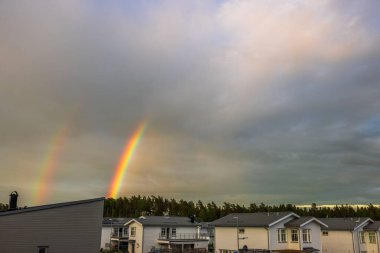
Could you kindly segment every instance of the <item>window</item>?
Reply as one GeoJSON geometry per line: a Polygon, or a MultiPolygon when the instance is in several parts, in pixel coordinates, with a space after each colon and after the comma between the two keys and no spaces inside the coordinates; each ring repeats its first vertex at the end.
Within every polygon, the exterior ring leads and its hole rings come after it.
{"type": "Polygon", "coordinates": [[[296,229],[292,229],[291,232],[291,241],[294,242],[298,242],[298,230],[296,229]]]}
{"type": "Polygon", "coordinates": [[[130,235],[131,237],[135,237],[136,235],[136,227],[131,227],[130,235]]]}
{"type": "Polygon", "coordinates": [[[118,236],[118,232],[120,230],[116,227],[114,227],[112,233],[112,235],[117,237],[118,236]]]}
{"type": "Polygon", "coordinates": [[[245,233],[245,229],[243,228],[239,228],[238,232],[240,233],[238,234],[244,234],[245,233]]]}
{"type": "Polygon", "coordinates": [[[129,232],[128,229],[129,228],[124,228],[123,232],[123,236],[126,237],[127,237],[129,232]]]}
{"type": "Polygon", "coordinates": [[[376,233],[374,232],[370,232],[368,233],[369,235],[369,243],[374,244],[376,243],[376,233]]]}
{"type": "Polygon", "coordinates": [[[360,243],[365,243],[366,242],[365,239],[365,233],[366,232],[362,231],[360,233],[360,243]]]}
{"type": "Polygon", "coordinates": [[[38,251],[36,252],[41,253],[48,253],[48,248],[50,247],[46,246],[38,246],[37,249],[38,247],[38,251]]]}
{"type": "Polygon", "coordinates": [[[161,228],[161,237],[166,237],[166,228],[161,228]]]}
{"type": "Polygon", "coordinates": [[[323,231],[322,234],[324,236],[328,236],[328,231],[323,231]]]}
{"type": "Polygon", "coordinates": [[[311,230],[309,229],[304,229],[303,232],[303,242],[308,243],[312,242],[311,241],[311,230]]]}
{"type": "Polygon", "coordinates": [[[176,236],[176,228],[172,228],[171,231],[171,235],[174,239],[176,236]]]}
{"type": "Polygon", "coordinates": [[[287,242],[286,234],[286,230],[284,229],[278,229],[278,242],[282,243],[287,242]]]}

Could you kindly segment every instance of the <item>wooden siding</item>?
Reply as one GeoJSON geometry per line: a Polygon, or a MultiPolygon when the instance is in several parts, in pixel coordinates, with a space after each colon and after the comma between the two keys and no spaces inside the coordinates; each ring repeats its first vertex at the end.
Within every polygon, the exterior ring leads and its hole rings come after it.
{"type": "Polygon", "coordinates": [[[16,214],[12,215],[0,216],[0,252],[5,253],[31,253],[38,252],[37,246],[49,246],[48,253],[92,253],[99,252],[100,245],[103,210],[103,200],[98,200],[100,201],[84,203],[68,206],[16,214]]]}

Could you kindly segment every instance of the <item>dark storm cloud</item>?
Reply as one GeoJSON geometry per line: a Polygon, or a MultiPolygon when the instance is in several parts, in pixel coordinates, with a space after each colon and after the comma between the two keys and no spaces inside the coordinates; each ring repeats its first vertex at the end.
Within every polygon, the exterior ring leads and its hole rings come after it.
{"type": "Polygon", "coordinates": [[[380,33],[378,29],[380,5],[375,1],[365,1],[359,6],[353,1],[307,3],[303,1],[274,2],[270,1],[226,1],[216,4],[210,1],[164,1],[156,3],[114,2],[101,3],[70,1],[53,2],[43,1],[1,1],[0,6],[0,112],[2,119],[0,130],[1,189],[4,193],[20,187],[25,195],[34,190],[34,180],[54,134],[65,124],[71,126],[54,180],[53,200],[66,200],[74,198],[104,195],[125,141],[140,121],[147,120],[148,128],[127,175],[125,194],[161,194],[168,196],[221,201],[250,201],[307,203],[364,202],[374,201],[379,190],[376,179],[380,171],[379,99],[380,95],[380,33]]]}

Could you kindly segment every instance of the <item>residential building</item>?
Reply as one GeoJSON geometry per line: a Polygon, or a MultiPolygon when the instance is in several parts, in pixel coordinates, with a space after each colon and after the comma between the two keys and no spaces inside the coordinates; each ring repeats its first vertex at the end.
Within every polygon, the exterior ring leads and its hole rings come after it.
{"type": "Polygon", "coordinates": [[[236,213],[230,214],[211,223],[215,226],[215,253],[228,253],[240,251],[264,251],[280,252],[285,250],[317,252],[322,249],[321,240],[321,228],[327,225],[313,217],[302,217],[292,212],[262,212],[260,213],[236,213]]]}
{"type": "Polygon", "coordinates": [[[129,233],[128,226],[123,225],[132,219],[128,218],[103,218],[102,228],[101,245],[101,249],[117,249],[123,251],[127,251],[128,247],[128,243],[129,233]]]}
{"type": "Polygon", "coordinates": [[[98,198],[86,200],[69,202],[39,206],[20,209],[16,208],[12,208],[12,210],[0,212],[0,252],[5,253],[69,253],[98,252],[100,244],[104,198],[98,198]]]}
{"type": "MultiPolygon", "coordinates": [[[[322,229],[322,253],[373,253],[378,252],[376,247],[374,243],[366,244],[367,241],[369,241],[369,232],[375,230],[371,230],[376,227],[370,225],[375,222],[367,217],[357,217],[353,218],[321,218],[320,220],[324,223],[328,225],[328,227],[322,229]],[[365,228],[370,229],[367,232],[365,228]]],[[[372,233],[371,236],[371,240],[377,240],[372,238],[372,233]]]]}
{"type": "Polygon", "coordinates": [[[380,253],[380,245],[379,241],[380,237],[380,221],[373,221],[375,222],[371,223],[364,227],[364,231],[361,235],[361,251],[365,251],[369,253],[380,253]]]}
{"type": "Polygon", "coordinates": [[[142,216],[140,217],[129,221],[124,225],[129,226],[129,241],[128,248],[129,253],[146,253],[155,251],[160,248],[163,252],[169,248],[172,252],[178,252],[195,251],[195,249],[203,249],[198,252],[207,252],[209,237],[200,233],[201,224],[195,221],[194,218],[184,217],[158,216],[142,216]]]}

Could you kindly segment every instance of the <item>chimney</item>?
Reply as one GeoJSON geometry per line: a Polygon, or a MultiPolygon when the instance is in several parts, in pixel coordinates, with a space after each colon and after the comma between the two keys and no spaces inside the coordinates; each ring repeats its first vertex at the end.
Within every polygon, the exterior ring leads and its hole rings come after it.
{"type": "Polygon", "coordinates": [[[194,223],[195,221],[195,215],[191,215],[190,218],[191,223],[194,223]]]}
{"type": "Polygon", "coordinates": [[[17,208],[17,203],[18,193],[15,191],[14,191],[10,194],[9,205],[9,210],[16,210],[17,208]]]}

